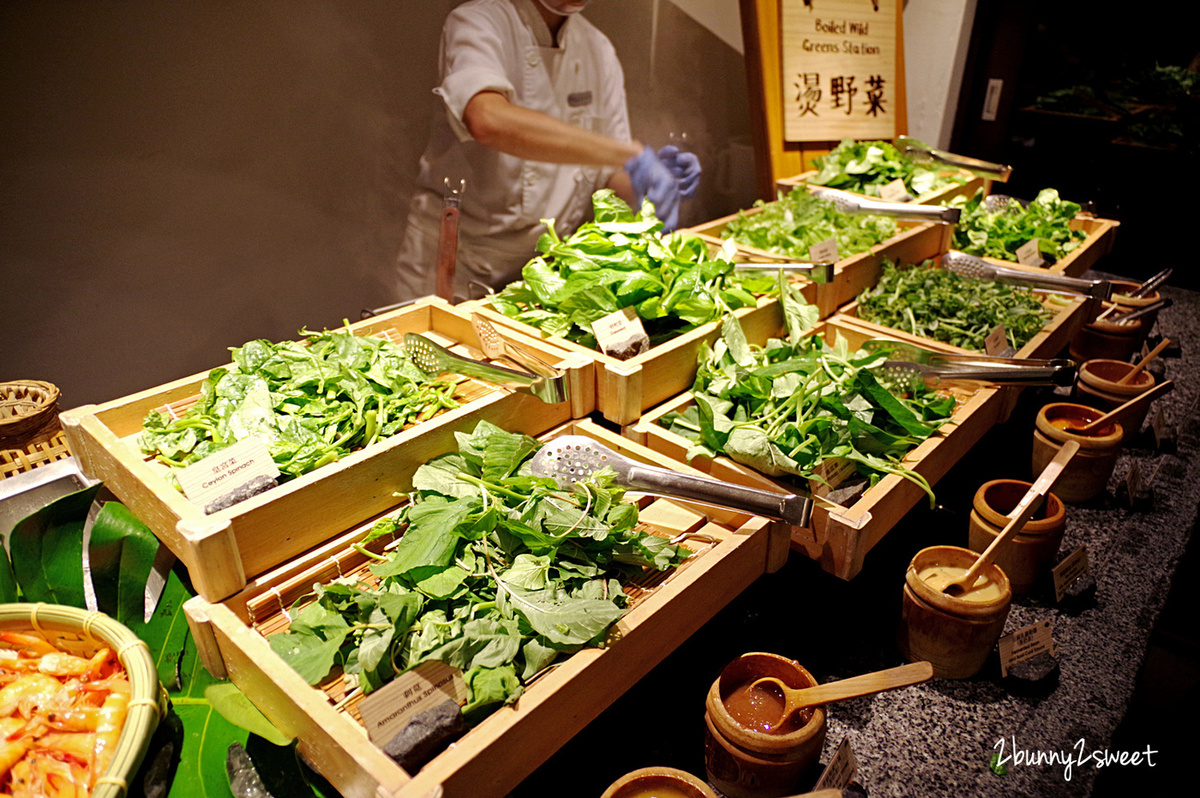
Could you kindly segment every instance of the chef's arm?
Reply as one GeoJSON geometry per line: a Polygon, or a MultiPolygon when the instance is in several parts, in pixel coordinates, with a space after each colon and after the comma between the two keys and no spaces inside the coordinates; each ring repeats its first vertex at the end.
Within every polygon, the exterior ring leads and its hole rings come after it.
{"type": "MultiPolygon", "coordinates": [[[[486,147],[527,160],[595,166],[624,167],[627,161],[641,152],[644,146],[637,142],[624,142],[574,126],[543,113],[514,104],[499,92],[483,91],[473,96],[464,108],[463,119],[472,137],[486,147]]],[[[632,197],[633,193],[630,187],[627,194],[632,197]]],[[[624,182],[629,186],[627,174],[624,182]]]]}

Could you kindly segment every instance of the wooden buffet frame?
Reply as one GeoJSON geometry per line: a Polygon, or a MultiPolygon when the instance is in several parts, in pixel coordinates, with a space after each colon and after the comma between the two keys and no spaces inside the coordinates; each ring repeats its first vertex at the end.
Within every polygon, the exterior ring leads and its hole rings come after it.
{"type": "MultiPolygon", "coordinates": [[[[394,494],[408,492],[412,473],[420,463],[453,444],[455,431],[469,431],[482,418],[511,431],[535,434],[593,411],[595,393],[592,361],[515,332],[509,337],[565,371],[572,400],[551,406],[528,394],[517,393],[479,382],[464,383],[474,399],[350,455],[208,516],[168,482],[168,468],[143,454],[136,441],[148,412],[165,407],[184,408],[194,402],[208,371],[100,405],[88,405],[65,412],[61,417],[69,446],[85,476],[103,481],[186,566],[197,593],[214,602],[240,591],[251,578],[288,561],[348,528],[395,505],[394,494]]],[[[363,335],[380,335],[399,341],[405,332],[415,332],[471,357],[482,357],[469,314],[432,296],[396,311],[351,324],[348,329],[363,335]]]]}
{"type": "MultiPolygon", "coordinates": [[[[630,609],[610,631],[605,648],[584,648],[535,678],[513,706],[502,707],[416,773],[407,773],[367,738],[365,730],[348,710],[338,711],[325,691],[311,686],[276,655],[258,629],[283,612],[284,607],[317,582],[351,571],[361,555],[350,547],[371,527],[368,522],[304,557],[253,580],[245,589],[219,604],[195,597],[184,607],[203,662],[214,676],[231,679],[284,734],[298,738],[300,751],[346,798],[425,798],[436,795],[480,797],[504,795],[760,575],[781,568],[788,555],[788,528],[783,524],[729,510],[643,496],[640,520],[665,536],[692,534],[697,554],[637,593],[630,609]]],[[[570,422],[542,436],[546,440],[558,434],[585,434],[628,457],[689,473],[699,473],[586,420],[570,422]]]]}

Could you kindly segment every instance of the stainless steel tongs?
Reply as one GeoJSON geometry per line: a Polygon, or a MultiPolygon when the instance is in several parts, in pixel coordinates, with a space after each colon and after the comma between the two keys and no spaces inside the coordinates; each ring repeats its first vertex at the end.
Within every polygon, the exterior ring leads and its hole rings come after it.
{"type": "Polygon", "coordinates": [[[878,201],[864,198],[836,189],[814,186],[809,189],[814,195],[832,202],[840,212],[851,214],[871,214],[918,221],[933,221],[953,224],[958,222],[962,209],[939,206],[878,201]]]}
{"type": "Polygon", "coordinates": [[[1110,298],[1113,290],[1112,282],[1105,280],[1089,280],[1058,275],[1048,272],[1042,273],[1032,272],[995,265],[979,257],[953,250],[943,254],[941,261],[943,267],[960,275],[998,282],[1012,283],[1044,288],[1068,293],[1094,297],[1103,300],[1110,298]]]}
{"type": "Polygon", "coordinates": [[[545,361],[532,352],[505,338],[492,324],[477,313],[472,313],[472,325],[485,356],[493,360],[505,358],[535,374],[551,379],[562,376],[562,372],[552,364],[545,361]]]}
{"type": "Polygon", "coordinates": [[[886,364],[914,365],[936,370],[938,375],[950,379],[981,380],[1003,384],[1027,384],[1068,385],[1074,382],[1076,366],[1074,361],[1066,359],[1033,359],[1000,357],[984,355],[946,353],[927,349],[908,342],[885,338],[872,338],[863,343],[863,350],[874,353],[882,352],[892,355],[886,364]],[[1022,382],[1026,379],[1035,379],[1032,383],[1022,382]]]}
{"type": "Polygon", "coordinates": [[[553,478],[560,488],[567,489],[605,467],[611,468],[616,474],[616,483],[634,490],[715,505],[782,520],[794,526],[807,527],[811,522],[812,499],[794,494],[779,494],[646,465],[620,455],[591,438],[581,435],[566,435],[557,437],[545,444],[531,460],[531,471],[535,476],[553,478]]]}
{"type": "Polygon", "coordinates": [[[404,348],[416,366],[428,374],[453,373],[481,379],[511,390],[529,393],[549,404],[561,403],[569,398],[565,377],[561,375],[549,377],[525,371],[506,368],[455,354],[418,333],[405,333],[404,348]]]}
{"type": "Polygon", "coordinates": [[[903,360],[886,360],[881,368],[884,379],[904,385],[914,385],[923,384],[929,387],[935,387],[944,381],[978,381],[998,385],[1049,386],[1063,386],[1073,384],[1075,377],[1075,367],[1073,361],[1060,361],[1055,365],[1005,365],[997,364],[974,366],[964,363],[929,365],[903,360]]]}
{"type": "Polygon", "coordinates": [[[1008,182],[1013,167],[959,155],[930,147],[913,138],[902,136],[895,140],[896,147],[914,161],[920,163],[938,163],[964,169],[978,175],[1002,182],[1008,182]]]}

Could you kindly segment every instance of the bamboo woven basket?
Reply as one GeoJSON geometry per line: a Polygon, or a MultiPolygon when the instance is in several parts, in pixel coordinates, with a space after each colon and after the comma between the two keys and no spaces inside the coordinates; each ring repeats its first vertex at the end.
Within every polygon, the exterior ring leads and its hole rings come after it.
{"type": "Polygon", "coordinates": [[[49,422],[51,418],[57,415],[57,404],[60,393],[57,387],[50,383],[34,380],[18,380],[0,383],[0,440],[20,437],[34,432],[49,422]]]}
{"type": "Polygon", "coordinates": [[[153,659],[146,644],[124,625],[107,615],[67,606],[39,603],[0,603],[0,630],[34,632],[64,651],[82,656],[92,654],[102,645],[112,649],[125,669],[132,689],[127,714],[109,769],[99,779],[91,795],[95,798],[120,798],[128,792],[128,781],[136,772],[146,753],[152,736],[166,709],[166,695],[161,687],[153,659]]]}

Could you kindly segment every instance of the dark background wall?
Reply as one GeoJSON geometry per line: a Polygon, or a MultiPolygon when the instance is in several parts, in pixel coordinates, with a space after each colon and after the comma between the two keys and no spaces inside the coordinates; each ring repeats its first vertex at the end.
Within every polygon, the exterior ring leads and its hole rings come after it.
{"type": "MultiPolygon", "coordinates": [[[[13,0],[0,7],[0,379],[41,378],[61,387],[63,408],[115,398],[228,362],[226,349],[254,338],[291,339],[301,327],[330,327],[393,299],[381,278],[399,248],[413,178],[432,112],[439,33],[451,0],[254,0],[165,3],[155,0],[13,0]]],[[[662,145],[670,131],[686,132],[714,179],[721,149],[749,131],[742,56],[669,3],[660,3],[652,71],[650,3],[609,0],[591,6],[586,15],[611,37],[625,67],[634,137],[662,145]]],[[[710,178],[681,218],[685,225],[734,211],[754,199],[721,191],[710,178]]]]}

